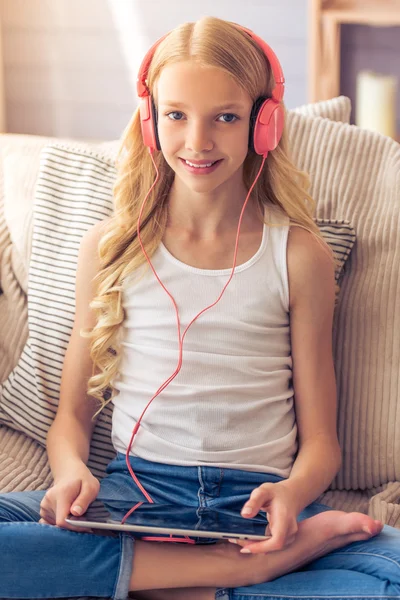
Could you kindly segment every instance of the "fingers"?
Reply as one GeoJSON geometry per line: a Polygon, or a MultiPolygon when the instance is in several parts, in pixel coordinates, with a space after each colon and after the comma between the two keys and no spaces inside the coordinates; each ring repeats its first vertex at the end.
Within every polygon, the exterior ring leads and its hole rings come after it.
{"type": "Polygon", "coordinates": [[[64,521],[71,513],[78,517],[84,513],[89,505],[97,496],[100,484],[94,477],[90,482],[75,482],[79,485],[72,488],[69,486],[54,486],[48,490],[41,502],[40,507],[40,522],[51,525],[82,532],[83,528],[76,527],[64,521]]]}
{"type": "Polygon", "coordinates": [[[72,527],[66,523],[65,519],[69,516],[71,507],[71,501],[62,496],[57,499],[56,514],[56,525],[60,527],[68,527],[66,528],[72,527]]]}
{"type": "Polygon", "coordinates": [[[271,527],[271,534],[268,540],[257,542],[253,542],[245,540],[228,539],[232,543],[236,543],[242,547],[241,553],[263,554],[270,552],[279,551],[284,549],[291,545],[295,540],[298,528],[297,523],[292,521],[286,522],[282,521],[276,531],[270,526],[266,528],[266,535],[269,535],[269,527],[271,527]]]}
{"type": "MultiPolygon", "coordinates": [[[[62,528],[81,533],[93,533],[93,530],[89,528],[80,527],[76,527],[71,525],[67,522],[63,528],[62,526],[62,528]]],[[[39,524],[44,525],[56,526],[57,527],[54,523],[50,523],[44,519],[42,517],[38,522],[39,524]]]]}
{"type": "Polygon", "coordinates": [[[83,484],[80,492],[76,499],[71,502],[70,500],[61,496],[57,503],[56,518],[56,525],[62,527],[77,531],[83,531],[82,528],[73,526],[69,523],[66,523],[65,519],[71,514],[75,516],[80,516],[85,513],[90,503],[94,501],[98,493],[97,479],[95,480],[96,484],[93,485],[83,484]]]}
{"type": "Polygon", "coordinates": [[[39,522],[43,521],[49,524],[55,525],[56,523],[55,518],[55,514],[52,507],[52,503],[50,499],[49,490],[41,501],[40,506],[40,516],[41,518],[39,522]]]}
{"type": "Polygon", "coordinates": [[[298,529],[296,518],[291,514],[288,511],[287,507],[281,503],[276,503],[271,506],[269,516],[269,527],[272,538],[268,541],[269,545],[268,551],[272,551],[281,550],[288,546],[293,541],[298,529]]]}
{"type": "Polygon", "coordinates": [[[295,513],[289,499],[282,492],[275,484],[265,483],[253,490],[248,500],[244,505],[241,512],[243,517],[255,517],[262,509],[267,513],[268,525],[265,534],[270,538],[261,542],[237,541],[243,547],[241,552],[246,553],[264,553],[282,550],[294,542],[297,533],[298,527],[295,513]]]}
{"type": "Polygon", "coordinates": [[[83,484],[80,492],[78,496],[72,503],[70,510],[73,515],[79,516],[86,512],[89,505],[94,501],[97,496],[99,491],[100,485],[98,481],[94,479],[90,484],[83,484]]]}
{"type": "Polygon", "coordinates": [[[259,511],[270,502],[273,497],[273,485],[275,484],[266,483],[254,489],[251,494],[248,501],[244,505],[240,514],[244,517],[252,517],[258,514],[259,511]]]}
{"type": "Polygon", "coordinates": [[[40,513],[41,521],[47,524],[62,527],[67,527],[68,525],[65,521],[66,516],[69,514],[70,503],[68,500],[66,492],[64,494],[62,490],[57,490],[53,487],[48,490],[41,502],[40,507],[40,513]]]}

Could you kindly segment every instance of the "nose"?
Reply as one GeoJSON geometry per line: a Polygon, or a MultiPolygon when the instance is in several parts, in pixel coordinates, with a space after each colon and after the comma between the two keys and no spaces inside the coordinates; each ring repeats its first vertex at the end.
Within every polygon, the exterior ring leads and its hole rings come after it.
{"type": "Polygon", "coordinates": [[[185,148],[195,153],[199,153],[212,150],[214,146],[211,129],[208,125],[200,120],[192,120],[187,129],[186,141],[185,148]]]}

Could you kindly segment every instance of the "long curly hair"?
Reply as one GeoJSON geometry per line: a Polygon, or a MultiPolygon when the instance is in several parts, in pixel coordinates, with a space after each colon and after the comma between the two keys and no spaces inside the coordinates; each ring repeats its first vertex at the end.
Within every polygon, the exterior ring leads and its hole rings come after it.
{"type": "MultiPolygon", "coordinates": [[[[100,400],[101,406],[98,412],[113,398],[112,380],[116,377],[121,356],[121,336],[124,313],[122,302],[123,284],[127,277],[146,261],[136,236],[139,211],[144,198],[155,179],[154,167],[149,153],[142,140],[139,110],[137,108],[123,135],[121,148],[117,158],[117,176],[113,191],[115,208],[99,244],[100,269],[96,278],[97,294],[90,305],[98,318],[95,327],[85,334],[91,338],[90,349],[94,372],[88,382],[88,394],[100,400]]],[[[147,85],[157,106],[156,84],[164,65],[195,59],[199,65],[218,67],[232,76],[239,85],[243,87],[254,101],[262,96],[270,97],[274,84],[273,76],[269,62],[260,47],[249,36],[233,23],[213,17],[204,17],[196,22],[183,24],[174,29],[157,47],[149,69],[147,85]]],[[[317,236],[325,246],[318,229],[312,218],[314,203],[308,191],[310,184],[308,175],[296,168],[289,156],[285,126],[278,148],[269,153],[262,172],[251,195],[263,213],[265,205],[274,205],[281,208],[293,224],[297,224],[317,236]]],[[[153,155],[161,176],[148,199],[142,217],[141,236],[148,255],[152,256],[163,236],[166,225],[168,196],[175,174],[159,151],[153,155]]],[[[249,149],[243,165],[244,184],[249,190],[261,165],[262,157],[249,149]]]]}

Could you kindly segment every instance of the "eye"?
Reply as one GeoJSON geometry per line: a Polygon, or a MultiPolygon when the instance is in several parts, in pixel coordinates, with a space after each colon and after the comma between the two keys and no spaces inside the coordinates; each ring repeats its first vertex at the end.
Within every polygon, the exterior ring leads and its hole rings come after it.
{"type": "Polygon", "coordinates": [[[239,119],[238,118],[237,116],[231,113],[225,113],[218,118],[227,117],[229,118],[226,120],[225,119],[221,122],[228,123],[232,123],[239,119]]]}
{"type": "Polygon", "coordinates": [[[166,116],[171,120],[176,121],[180,121],[182,116],[183,116],[183,113],[179,111],[173,111],[169,113],[168,112],[166,116]],[[175,118],[176,115],[178,115],[178,118],[175,118]]]}

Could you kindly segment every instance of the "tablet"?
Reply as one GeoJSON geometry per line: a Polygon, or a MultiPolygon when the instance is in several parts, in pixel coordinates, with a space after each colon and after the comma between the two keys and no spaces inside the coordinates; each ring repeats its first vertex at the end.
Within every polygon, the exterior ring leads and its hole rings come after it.
{"type": "Polygon", "coordinates": [[[122,525],[121,520],[133,506],[121,501],[102,501],[96,500],[83,515],[78,517],[69,515],[66,521],[77,527],[137,533],[139,538],[146,534],[146,539],[153,536],[158,538],[163,537],[177,536],[193,538],[201,542],[203,537],[212,540],[234,538],[246,540],[267,540],[270,536],[265,535],[267,523],[265,513],[261,513],[253,518],[242,518],[239,512],[228,510],[217,510],[206,507],[191,507],[187,506],[143,503],[133,512],[122,525]]]}

